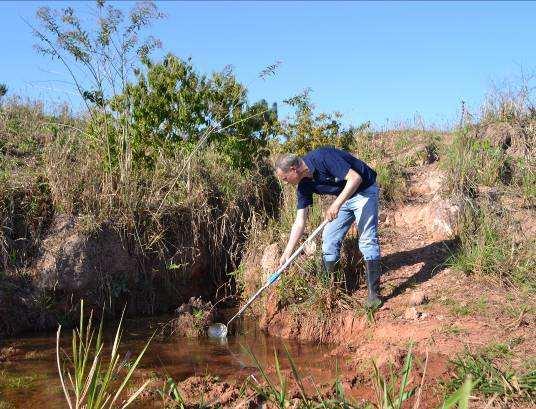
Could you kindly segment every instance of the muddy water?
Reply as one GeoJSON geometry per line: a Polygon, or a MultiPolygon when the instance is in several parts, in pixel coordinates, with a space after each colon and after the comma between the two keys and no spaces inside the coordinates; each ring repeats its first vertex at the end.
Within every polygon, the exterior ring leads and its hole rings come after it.
{"type": "MultiPolygon", "coordinates": [[[[255,327],[255,323],[245,321],[235,335],[229,336],[226,341],[213,340],[208,338],[196,339],[177,338],[153,340],[140,366],[144,371],[149,373],[153,371],[160,375],[169,375],[178,382],[190,376],[212,374],[226,380],[241,380],[252,374],[258,374],[253,362],[244,348],[248,348],[264,366],[274,366],[274,349],[278,355],[283,367],[289,367],[284,350],[286,346],[302,374],[311,375],[318,382],[332,380],[336,374],[335,362],[327,357],[332,347],[283,340],[265,335],[255,327]]],[[[55,351],[55,333],[43,336],[36,336],[0,341],[0,348],[13,345],[16,349],[8,362],[0,363],[0,409],[17,408],[61,408],[66,407],[57,374],[55,351]]],[[[136,353],[143,348],[144,344],[154,330],[159,328],[168,321],[168,317],[141,321],[128,321],[125,326],[122,347],[122,354],[136,353]]],[[[70,337],[66,335],[60,340],[63,347],[70,351],[70,337]]],[[[113,331],[109,330],[106,341],[110,346],[113,331]]]]}

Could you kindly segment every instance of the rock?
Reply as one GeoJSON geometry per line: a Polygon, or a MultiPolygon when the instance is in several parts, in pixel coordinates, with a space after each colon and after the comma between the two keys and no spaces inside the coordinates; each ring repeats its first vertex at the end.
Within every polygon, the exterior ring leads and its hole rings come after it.
{"type": "Polygon", "coordinates": [[[209,301],[205,303],[200,297],[190,297],[189,301],[179,306],[175,311],[178,315],[185,314],[191,314],[195,311],[205,310],[209,311],[212,310],[212,303],[209,301]]]}
{"type": "Polygon", "coordinates": [[[16,355],[20,355],[22,351],[19,349],[13,346],[8,346],[10,347],[1,348],[0,351],[0,362],[4,362],[9,361],[15,357],[16,355]]]}
{"type": "Polygon", "coordinates": [[[178,316],[170,321],[171,335],[192,338],[203,336],[205,335],[207,329],[214,321],[213,307],[211,302],[209,301],[205,303],[200,297],[191,297],[189,301],[176,309],[178,316]]]}
{"type": "Polygon", "coordinates": [[[458,218],[462,207],[451,199],[443,199],[437,194],[427,205],[411,205],[405,206],[397,210],[393,215],[393,225],[398,226],[413,225],[420,223],[424,224],[429,234],[436,240],[443,240],[451,238],[456,234],[458,218]]]}
{"type": "Polygon", "coordinates": [[[430,204],[428,208],[429,212],[428,213],[430,217],[427,224],[429,230],[435,239],[440,240],[451,238],[455,235],[457,229],[458,217],[460,213],[461,207],[459,204],[455,203],[450,199],[443,199],[436,197],[430,204]]]}
{"type": "Polygon", "coordinates": [[[445,177],[444,173],[437,169],[433,169],[423,174],[419,174],[414,184],[410,186],[409,191],[412,196],[433,196],[439,193],[444,183],[445,177]]]}
{"type": "Polygon", "coordinates": [[[137,265],[136,258],[130,255],[118,234],[110,229],[103,228],[95,233],[87,234],[77,225],[75,217],[71,216],[60,215],[56,217],[49,233],[43,242],[40,255],[36,265],[36,270],[38,274],[37,283],[40,288],[82,293],[95,290],[99,284],[98,280],[105,274],[111,277],[120,277],[123,281],[133,272],[137,271],[137,265]]]}
{"type": "Polygon", "coordinates": [[[418,306],[424,304],[427,300],[426,294],[422,291],[421,290],[417,290],[412,293],[409,300],[409,305],[412,306],[418,306]]]}
{"type": "Polygon", "coordinates": [[[415,307],[411,307],[405,310],[404,317],[406,320],[415,320],[419,318],[420,314],[416,309],[415,307]]]}
{"type": "Polygon", "coordinates": [[[265,247],[262,257],[261,262],[261,269],[264,274],[271,274],[277,269],[279,261],[280,256],[279,251],[279,247],[277,243],[273,243],[265,247]]]}

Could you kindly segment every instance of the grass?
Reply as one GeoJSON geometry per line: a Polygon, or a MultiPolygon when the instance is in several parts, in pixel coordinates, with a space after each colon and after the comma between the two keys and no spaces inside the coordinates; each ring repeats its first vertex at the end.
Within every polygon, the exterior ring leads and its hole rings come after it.
{"type": "Polygon", "coordinates": [[[506,211],[495,204],[489,202],[467,199],[461,218],[459,229],[460,244],[458,251],[450,261],[452,267],[469,274],[475,274],[508,283],[514,283],[531,291],[536,290],[536,260],[534,256],[534,242],[530,240],[519,242],[515,242],[513,228],[506,211]]]}
{"type": "Polygon", "coordinates": [[[487,299],[483,296],[476,300],[472,300],[460,302],[449,298],[440,299],[440,303],[448,307],[451,314],[460,317],[468,316],[476,314],[482,314],[486,311],[488,304],[487,299]]]}
{"type": "Polygon", "coordinates": [[[484,356],[490,359],[511,357],[513,353],[512,352],[512,345],[509,343],[502,343],[496,342],[498,343],[493,343],[485,347],[483,351],[484,356]]]}
{"type": "Polygon", "coordinates": [[[56,350],[57,363],[59,376],[66,401],[70,409],[77,408],[96,409],[113,408],[117,407],[126,408],[141,394],[150,381],[149,379],[124,400],[122,395],[130,381],[133,374],[151,341],[152,336],[142,350],[127,368],[123,368],[119,351],[122,332],[122,317],[118,324],[109,358],[106,365],[103,357],[102,320],[96,334],[92,321],[92,312],[87,322],[84,318],[84,304],[82,300],[80,311],[80,321],[78,329],[73,330],[72,345],[71,353],[68,357],[68,363],[62,363],[60,343],[61,326],[58,328],[56,350]]]}
{"type": "Polygon", "coordinates": [[[404,402],[415,394],[417,387],[410,388],[410,375],[412,371],[413,361],[413,356],[411,350],[411,345],[407,353],[403,367],[400,374],[396,376],[391,369],[387,378],[382,376],[376,364],[373,361],[374,373],[374,385],[376,393],[376,402],[379,409],[401,409],[404,402]]]}
{"type": "Polygon", "coordinates": [[[452,194],[473,194],[480,185],[489,186],[494,186],[501,183],[501,174],[504,169],[507,158],[504,152],[498,147],[493,146],[489,139],[481,138],[473,127],[468,126],[457,130],[451,144],[445,145],[441,153],[442,159],[440,163],[442,168],[447,172],[446,187],[446,191],[452,194]]]}
{"type": "Polygon", "coordinates": [[[456,377],[447,384],[449,390],[457,389],[468,376],[472,377],[474,390],[487,397],[492,396],[499,397],[504,403],[513,402],[517,400],[528,401],[534,403],[534,397],[536,393],[536,368],[521,374],[508,370],[501,370],[494,364],[488,355],[489,351],[484,354],[474,354],[467,352],[458,356],[453,362],[456,372],[456,377]]]}
{"type": "Polygon", "coordinates": [[[35,374],[31,375],[20,375],[11,374],[6,370],[2,370],[0,373],[0,388],[19,390],[23,391],[34,387],[35,382],[39,380],[44,379],[44,376],[35,374]]]}
{"type": "Polygon", "coordinates": [[[536,169],[534,144],[529,142],[536,137],[533,112],[528,106],[504,98],[499,106],[489,105],[483,123],[476,125],[466,124],[455,131],[452,143],[442,147],[440,164],[447,176],[445,194],[461,205],[462,209],[458,226],[459,248],[452,260],[453,267],[469,274],[474,273],[490,279],[526,288],[533,293],[536,289],[535,238],[525,235],[514,215],[515,211],[525,209],[526,215],[517,216],[525,219],[530,216],[534,203],[536,169]],[[496,133],[500,126],[512,126],[510,143],[516,146],[517,152],[512,153],[496,133]],[[510,112],[515,106],[515,114],[505,116],[503,112],[510,112]]]}
{"type": "Polygon", "coordinates": [[[41,378],[37,375],[21,376],[10,375],[12,376],[6,376],[0,381],[0,385],[5,388],[21,390],[29,389],[34,387],[34,382],[41,378]]]}
{"type": "Polygon", "coordinates": [[[441,331],[445,334],[454,335],[458,335],[463,334],[467,332],[466,330],[457,326],[453,324],[446,324],[441,327],[441,331]]]}
{"type": "MultiPolygon", "coordinates": [[[[55,216],[62,215],[73,217],[76,233],[98,240],[104,230],[111,230],[123,238],[123,244],[141,257],[140,270],[123,276],[121,283],[105,276],[113,272],[104,271],[96,286],[84,296],[96,296],[95,303],[117,307],[118,314],[125,298],[140,300],[132,308],[145,313],[163,308],[157,303],[167,291],[170,299],[181,293],[196,260],[203,258],[209,263],[207,293],[229,279],[225,273],[236,267],[253,220],[263,220],[275,211],[274,203],[278,198],[278,188],[262,154],[251,169],[234,169],[215,147],[204,146],[191,156],[191,147],[178,146],[154,151],[155,168],[143,167],[132,158],[130,163],[114,163],[110,169],[105,140],[105,125],[102,118],[93,121],[87,116],[73,117],[69,113],[45,114],[43,103],[33,103],[16,100],[6,100],[0,109],[0,192],[0,265],[16,275],[35,261],[41,244],[55,216]],[[172,270],[164,269],[165,265],[177,266],[172,270]]],[[[77,300],[70,307],[76,308],[77,300]]]]}
{"type": "Polygon", "coordinates": [[[184,409],[186,404],[175,381],[170,377],[168,377],[165,382],[163,387],[158,390],[158,392],[164,402],[172,401],[176,409],[184,409]]]}

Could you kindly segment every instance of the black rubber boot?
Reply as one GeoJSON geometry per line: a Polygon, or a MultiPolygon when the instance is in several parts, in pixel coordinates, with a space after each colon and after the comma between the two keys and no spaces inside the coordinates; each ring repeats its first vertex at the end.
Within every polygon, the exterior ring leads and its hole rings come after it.
{"type": "Polygon", "coordinates": [[[336,271],[337,271],[339,263],[338,261],[324,261],[326,260],[323,261],[324,265],[324,269],[327,274],[327,275],[331,275],[336,271]]]}
{"type": "Polygon", "coordinates": [[[381,270],[380,264],[380,260],[372,260],[368,261],[365,261],[366,267],[366,275],[367,279],[368,295],[367,299],[365,303],[365,307],[370,309],[374,308],[378,308],[381,306],[382,302],[379,295],[381,270]]]}

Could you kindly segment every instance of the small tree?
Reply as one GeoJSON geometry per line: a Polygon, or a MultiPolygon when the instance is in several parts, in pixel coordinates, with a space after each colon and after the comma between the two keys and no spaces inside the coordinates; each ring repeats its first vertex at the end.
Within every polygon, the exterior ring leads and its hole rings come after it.
{"type": "Polygon", "coordinates": [[[151,51],[160,46],[160,41],[150,36],[141,42],[140,37],[143,30],[151,25],[153,21],[164,17],[152,1],[138,3],[125,15],[121,9],[106,4],[104,0],[98,0],[95,8],[89,14],[94,21],[84,21],[72,7],[57,9],[41,6],[37,11],[37,17],[40,27],[30,26],[39,41],[35,46],[38,52],[59,60],[66,68],[91,116],[93,124],[97,125],[94,135],[106,146],[109,172],[112,172],[113,163],[118,163],[121,167],[121,177],[122,181],[130,168],[129,124],[130,116],[128,112],[112,111],[109,107],[109,101],[114,97],[123,93],[135,67],[139,60],[147,60],[151,51]],[[121,156],[120,160],[114,161],[112,156],[115,149],[121,156]]]}
{"type": "Polygon", "coordinates": [[[306,89],[300,94],[284,101],[287,104],[295,108],[295,116],[290,120],[286,121],[282,121],[280,132],[284,139],[284,144],[279,148],[284,151],[291,152],[302,155],[311,150],[326,145],[331,145],[348,150],[353,140],[353,136],[351,132],[345,131],[340,121],[342,115],[337,112],[331,114],[323,113],[315,114],[315,108],[310,99],[310,89],[306,89]]]}
{"type": "Polygon", "coordinates": [[[111,5],[106,5],[104,0],[97,0],[95,9],[90,11],[95,23],[83,21],[72,7],[54,10],[48,7],[40,7],[36,14],[41,28],[32,27],[34,35],[41,41],[34,46],[38,52],[59,60],[66,67],[80,94],[89,109],[91,103],[102,108],[112,95],[121,94],[139,58],[146,59],[151,51],[161,45],[159,40],[149,37],[143,41],[139,40],[141,32],[155,20],[163,17],[153,2],[138,2],[129,12],[126,18],[123,11],[111,5]],[[76,73],[82,70],[82,74],[76,73]]]}
{"type": "Polygon", "coordinates": [[[112,107],[120,112],[127,111],[132,114],[132,146],[134,157],[150,165],[157,154],[157,149],[180,145],[190,152],[200,144],[212,145],[228,160],[230,165],[236,168],[252,166],[256,158],[265,154],[264,148],[269,137],[275,136],[277,119],[277,114],[273,109],[269,109],[266,101],[262,100],[248,105],[246,88],[238,82],[230,68],[214,73],[209,77],[197,73],[190,61],[184,61],[169,53],[162,62],[156,63],[146,60],[144,70],[137,70],[137,82],[128,84],[124,94],[116,97],[112,102],[112,107]]]}

